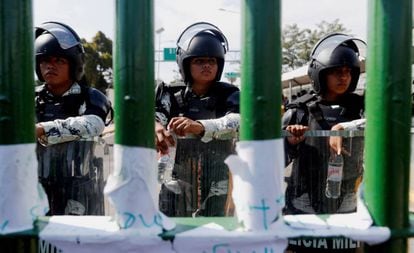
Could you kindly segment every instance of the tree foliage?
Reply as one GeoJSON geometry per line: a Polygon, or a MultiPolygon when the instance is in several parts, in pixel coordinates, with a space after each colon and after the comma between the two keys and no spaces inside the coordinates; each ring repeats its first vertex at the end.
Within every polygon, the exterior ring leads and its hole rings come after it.
{"type": "Polygon", "coordinates": [[[350,31],[346,29],[344,25],[339,22],[338,18],[331,23],[324,21],[316,25],[316,29],[312,30],[308,28],[301,29],[297,24],[293,24],[285,26],[282,32],[282,72],[290,71],[297,68],[305,65],[309,61],[309,57],[312,49],[319,39],[328,34],[335,32],[349,33],[350,31]]]}
{"type": "Polygon", "coordinates": [[[113,82],[113,78],[112,57],[112,40],[106,37],[104,33],[99,30],[96,35],[93,37],[92,42],[88,42],[84,39],[82,39],[82,43],[85,49],[85,74],[87,81],[89,85],[98,89],[105,93],[107,88],[112,86],[113,82]]]}

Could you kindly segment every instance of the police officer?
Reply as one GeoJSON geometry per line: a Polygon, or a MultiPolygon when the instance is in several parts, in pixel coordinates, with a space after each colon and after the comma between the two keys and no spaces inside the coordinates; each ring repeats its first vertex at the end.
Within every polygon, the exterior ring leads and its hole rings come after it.
{"type": "Polygon", "coordinates": [[[170,190],[163,185],[160,194],[160,210],[171,216],[188,216],[192,215],[213,216],[223,216],[227,196],[228,180],[228,169],[223,160],[234,151],[233,141],[239,127],[239,90],[236,86],[219,81],[223,71],[226,53],[228,49],[227,39],[217,27],[209,23],[200,22],[187,27],[180,36],[177,42],[177,61],[183,82],[171,84],[160,83],[156,88],[156,126],[157,148],[162,153],[167,153],[169,144],[174,143],[171,133],[177,135],[177,152],[173,174],[173,178],[180,186],[180,190],[170,190]]]}
{"type": "MultiPolygon", "coordinates": [[[[291,136],[285,138],[285,145],[287,157],[287,163],[291,164],[291,173],[286,178],[287,186],[285,195],[286,203],[284,210],[284,214],[320,214],[347,213],[356,211],[357,201],[357,189],[362,178],[363,169],[362,162],[362,151],[363,143],[361,138],[345,139],[341,142],[342,147],[339,151],[343,157],[343,173],[339,197],[334,198],[327,193],[326,183],[329,157],[333,155],[337,155],[338,149],[332,150],[327,139],[323,137],[304,137],[306,130],[329,130],[340,123],[359,119],[363,116],[364,104],[364,97],[355,93],[361,69],[360,57],[364,57],[365,47],[365,42],[348,35],[339,33],[333,33],[322,38],[313,48],[308,69],[308,74],[312,81],[313,94],[305,94],[288,105],[288,109],[283,116],[283,128],[290,132],[291,136]]],[[[296,241],[290,241],[289,252],[320,252],[311,247],[307,248],[296,241]]],[[[332,240],[327,240],[325,250],[332,252],[355,252],[355,248],[336,250],[332,247],[332,240]]]]}
{"type": "Polygon", "coordinates": [[[36,88],[35,104],[37,121],[36,126],[36,135],[38,139],[37,152],[39,163],[39,173],[40,181],[45,189],[48,196],[50,207],[49,215],[72,214],[76,215],[91,214],[103,214],[103,201],[101,193],[101,185],[97,185],[100,176],[96,167],[99,162],[93,156],[94,141],[77,141],[100,135],[104,129],[107,116],[112,110],[110,102],[105,95],[96,89],[88,87],[84,84],[84,60],[85,52],[79,37],[73,29],[65,24],[57,22],[46,22],[35,28],[35,49],[36,71],[38,79],[44,83],[36,88]]]}
{"type": "MultiPolygon", "coordinates": [[[[310,76],[315,94],[307,94],[299,98],[289,106],[283,118],[283,127],[291,133],[291,137],[286,138],[287,150],[290,160],[294,161],[292,174],[288,180],[286,195],[286,213],[324,213],[351,212],[355,210],[356,204],[345,206],[341,205],[345,199],[339,198],[334,200],[326,197],[324,191],[324,183],[326,179],[326,154],[330,153],[327,145],[322,144],[327,141],[322,138],[305,138],[304,134],[305,130],[330,130],[335,124],[361,118],[364,108],[364,97],[355,93],[361,69],[361,63],[359,58],[364,51],[365,42],[344,34],[334,33],[322,38],[312,50],[311,59],[308,69],[308,75],[310,76]]],[[[354,189],[354,181],[361,176],[362,171],[350,171],[345,170],[343,188],[354,189]]],[[[357,166],[357,170],[362,169],[357,166]]]]}

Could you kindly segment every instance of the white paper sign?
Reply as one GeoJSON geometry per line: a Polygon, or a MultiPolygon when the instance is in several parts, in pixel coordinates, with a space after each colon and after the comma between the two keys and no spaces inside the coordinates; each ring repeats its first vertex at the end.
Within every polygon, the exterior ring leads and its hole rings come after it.
{"type": "Polygon", "coordinates": [[[157,234],[161,233],[163,229],[169,230],[175,228],[175,223],[159,211],[158,206],[157,177],[156,154],[154,149],[135,147],[130,147],[119,145],[114,145],[114,172],[109,176],[105,187],[104,192],[108,197],[110,202],[114,207],[116,211],[116,220],[121,229],[140,229],[144,230],[149,234],[157,234]]]}
{"type": "Polygon", "coordinates": [[[143,252],[156,253],[160,252],[173,253],[171,241],[166,241],[156,235],[146,233],[146,230],[136,229],[119,229],[118,225],[111,217],[105,216],[53,216],[49,221],[48,225],[42,230],[39,236],[42,241],[40,243],[40,253],[49,246],[48,243],[65,252],[78,253],[107,253],[130,252],[143,252]]]}
{"type": "Polygon", "coordinates": [[[190,230],[176,234],[174,240],[164,240],[156,235],[148,234],[146,230],[134,229],[119,229],[118,225],[111,217],[99,216],[53,216],[46,227],[41,232],[39,236],[42,241],[40,245],[40,253],[45,253],[48,246],[44,241],[48,242],[64,252],[79,253],[92,253],[96,252],[103,253],[128,252],[172,252],[185,253],[189,252],[210,253],[282,253],[286,248],[289,237],[305,236],[309,238],[291,241],[306,247],[318,247],[323,248],[328,246],[327,238],[310,238],[311,237],[344,236],[351,238],[329,241],[339,246],[357,246],[358,241],[363,241],[372,244],[384,242],[390,235],[390,229],[382,227],[370,227],[366,229],[361,229],[331,226],[321,220],[316,220],[310,216],[306,217],[300,216],[295,221],[300,221],[304,224],[318,224],[318,229],[305,229],[288,225],[284,219],[280,219],[271,225],[269,230],[257,231],[228,231],[216,224],[212,223],[190,230]],[[323,222],[326,227],[321,227],[323,222]]]}
{"type": "Polygon", "coordinates": [[[283,216],[283,219],[272,225],[271,229],[278,231],[287,237],[310,236],[315,237],[338,236],[342,236],[350,238],[356,241],[363,241],[369,244],[375,244],[383,242],[389,239],[391,234],[389,228],[385,227],[376,227],[372,226],[373,222],[366,207],[363,203],[359,198],[357,212],[346,214],[336,214],[330,215],[325,221],[315,215],[289,215],[283,216]]]}
{"type": "Polygon", "coordinates": [[[236,214],[239,221],[247,230],[267,230],[271,224],[281,215],[281,210],[284,205],[284,193],[282,188],[284,164],[284,156],[283,139],[276,140],[252,141],[244,141],[238,142],[236,148],[238,155],[231,155],[225,161],[232,173],[233,181],[233,190],[232,195],[236,210],[236,214]]]}
{"type": "Polygon", "coordinates": [[[287,239],[277,237],[274,232],[264,231],[244,232],[246,231],[228,231],[217,224],[211,223],[192,230],[177,234],[174,240],[174,249],[179,253],[184,253],[188,252],[197,253],[283,253],[287,245],[287,239]]]}
{"type": "Polygon", "coordinates": [[[0,146],[0,192],[3,194],[0,194],[0,234],[6,234],[31,229],[33,226],[33,222],[38,216],[45,215],[49,209],[47,197],[42,187],[38,182],[38,171],[37,160],[35,152],[35,148],[36,144],[27,144],[5,145],[0,146]]]}

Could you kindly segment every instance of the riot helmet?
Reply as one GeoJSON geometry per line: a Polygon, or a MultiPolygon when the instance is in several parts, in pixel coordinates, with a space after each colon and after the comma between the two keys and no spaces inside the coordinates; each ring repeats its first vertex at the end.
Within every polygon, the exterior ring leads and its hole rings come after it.
{"type": "Polygon", "coordinates": [[[220,80],[224,67],[225,55],[228,50],[228,43],[226,38],[219,28],[207,22],[198,22],[187,27],[178,38],[177,43],[176,58],[180,73],[185,83],[189,85],[192,81],[192,77],[190,71],[190,60],[195,57],[213,57],[217,59],[218,69],[217,74],[215,79],[216,81],[220,80]]]}
{"type": "Polygon", "coordinates": [[[40,58],[46,56],[56,56],[63,57],[69,60],[70,68],[70,78],[75,81],[80,81],[84,74],[84,65],[85,61],[84,58],[85,52],[80,39],[76,32],[72,28],[65,24],[57,22],[51,22],[46,22],[35,28],[35,46],[36,72],[37,76],[40,81],[44,81],[40,71],[40,58]]]}
{"type": "Polygon", "coordinates": [[[312,50],[310,57],[310,62],[308,68],[308,74],[312,81],[313,88],[317,94],[322,94],[327,90],[326,77],[326,71],[332,68],[347,66],[351,68],[351,82],[349,87],[347,93],[355,91],[359,78],[359,76],[365,60],[366,50],[366,43],[361,40],[342,33],[333,33],[324,37],[318,41],[312,50]]]}

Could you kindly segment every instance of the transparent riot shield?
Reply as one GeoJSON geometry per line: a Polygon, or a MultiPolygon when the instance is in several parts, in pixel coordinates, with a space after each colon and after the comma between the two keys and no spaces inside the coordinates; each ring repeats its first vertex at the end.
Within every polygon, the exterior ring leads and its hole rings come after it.
{"type": "Polygon", "coordinates": [[[305,141],[298,145],[294,146],[285,145],[285,152],[287,155],[287,166],[285,170],[285,181],[286,185],[284,214],[323,214],[346,213],[356,212],[357,206],[357,192],[363,177],[364,166],[363,159],[364,138],[362,130],[350,131],[335,131],[316,130],[307,132],[305,141]],[[342,151],[339,155],[333,151],[329,144],[329,138],[336,136],[342,137],[342,151]]]}
{"type": "Polygon", "coordinates": [[[227,166],[224,162],[227,156],[234,153],[235,143],[234,139],[220,140],[213,140],[207,143],[202,142],[199,138],[178,138],[177,143],[175,163],[171,180],[160,184],[159,205],[160,211],[171,217],[222,216],[228,215],[225,211],[228,201],[229,170],[227,166]]]}
{"type": "Polygon", "coordinates": [[[108,153],[105,141],[101,137],[90,140],[82,140],[69,142],[48,146],[46,147],[38,144],[37,149],[39,180],[47,193],[50,207],[49,215],[105,215],[103,190],[105,183],[105,174],[109,174],[109,164],[104,162],[105,157],[108,153]]]}

